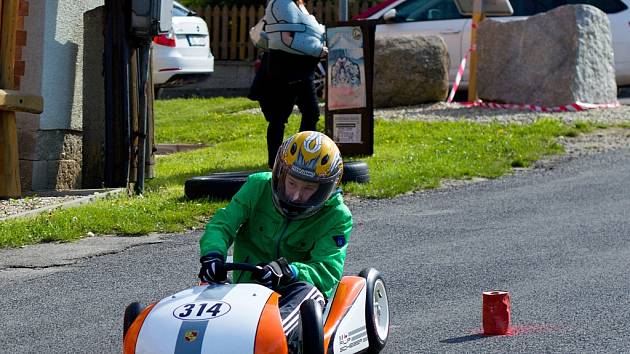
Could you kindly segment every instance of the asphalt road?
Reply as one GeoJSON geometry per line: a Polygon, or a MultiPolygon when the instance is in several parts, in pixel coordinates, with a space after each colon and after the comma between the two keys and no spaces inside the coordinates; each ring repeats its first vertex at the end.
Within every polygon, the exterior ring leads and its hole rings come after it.
{"type": "MultiPolygon", "coordinates": [[[[561,163],[550,169],[520,172],[515,175],[444,190],[429,191],[390,200],[353,201],[351,205],[356,224],[350,244],[345,273],[354,274],[369,265],[381,270],[387,282],[392,313],[391,336],[384,353],[489,352],[603,352],[626,352],[630,346],[630,275],[630,150],[625,149],[561,163]],[[514,336],[480,336],[482,290],[503,289],[510,291],[514,336]]],[[[140,238],[97,238],[70,245],[42,245],[0,252],[0,353],[120,353],[122,312],[126,304],[136,300],[151,302],[192,285],[196,279],[198,231],[181,235],[156,235],[140,238]]]]}

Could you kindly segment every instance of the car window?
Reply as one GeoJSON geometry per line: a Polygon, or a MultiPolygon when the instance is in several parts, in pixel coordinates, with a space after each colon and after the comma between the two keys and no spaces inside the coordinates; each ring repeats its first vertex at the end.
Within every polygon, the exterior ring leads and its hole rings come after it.
{"type": "Polygon", "coordinates": [[[173,4],[172,15],[174,17],[182,17],[189,16],[191,12],[190,10],[179,4],[174,2],[173,4]]]}
{"type": "Polygon", "coordinates": [[[406,22],[422,21],[445,20],[465,18],[459,12],[453,0],[410,0],[405,2],[404,2],[395,7],[396,11],[396,15],[395,22],[406,22]]]}
{"type": "Polygon", "coordinates": [[[531,16],[539,13],[548,11],[560,6],[570,4],[587,4],[592,5],[607,13],[616,13],[624,10],[628,7],[621,1],[619,0],[509,0],[514,10],[514,16],[531,16]]]}
{"type": "Polygon", "coordinates": [[[596,7],[606,13],[615,13],[620,12],[628,8],[622,1],[618,0],[593,0],[587,1],[589,0],[583,1],[569,0],[565,2],[568,4],[588,4],[596,7]]]}
{"type": "Polygon", "coordinates": [[[531,16],[539,13],[548,11],[556,7],[563,5],[567,1],[557,0],[509,0],[512,6],[514,11],[513,16],[531,16]]]}

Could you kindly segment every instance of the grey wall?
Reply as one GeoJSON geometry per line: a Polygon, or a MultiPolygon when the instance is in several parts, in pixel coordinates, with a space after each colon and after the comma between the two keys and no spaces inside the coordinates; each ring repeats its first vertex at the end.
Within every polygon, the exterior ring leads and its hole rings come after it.
{"type": "Polygon", "coordinates": [[[82,99],[84,31],[84,13],[104,4],[104,0],[45,0],[43,63],[42,92],[46,102],[46,108],[41,117],[41,129],[62,129],[81,130],[82,124],[82,99]]]}
{"type": "Polygon", "coordinates": [[[84,64],[84,13],[104,4],[104,0],[43,0],[29,2],[29,15],[25,19],[25,29],[27,33],[27,44],[23,51],[23,57],[26,63],[26,72],[23,78],[21,87],[22,91],[43,96],[44,102],[44,112],[39,115],[21,114],[19,145],[23,178],[23,186],[35,190],[81,188],[83,110],[84,106],[84,84],[83,80],[84,64]]]}

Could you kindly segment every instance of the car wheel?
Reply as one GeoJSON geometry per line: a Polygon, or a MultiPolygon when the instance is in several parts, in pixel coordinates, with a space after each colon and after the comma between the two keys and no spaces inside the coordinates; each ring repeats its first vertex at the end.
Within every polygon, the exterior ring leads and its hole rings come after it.
{"type": "Polygon", "coordinates": [[[123,328],[123,339],[131,325],[138,316],[146,307],[146,306],[137,302],[133,302],[127,306],[124,313],[123,328]]]}
{"type": "Polygon", "coordinates": [[[384,281],[378,271],[372,268],[367,268],[360,272],[359,276],[366,279],[366,327],[369,345],[368,352],[372,354],[380,352],[384,347],[388,338],[390,319],[390,313],[389,309],[386,289],[384,281]]]}
{"type": "Polygon", "coordinates": [[[324,354],[324,339],[322,315],[322,309],[319,303],[311,298],[303,302],[300,306],[300,319],[302,327],[302,354],[324,354]]]}
{"type": "Polygon", "coordinates": [[[205,197],[216,199],[231,199],[246,181],[249,175],[261,171],[239,171],[235,172],[214,173],[206,176],[199,176],[188,179],[185,183],[184,189],[186,197],[190,199],[204,198],[205,197]]]}
{"type": "Polygon", "coordinates": [[[343,168],[342,183],[350,182],[363,183],[368,183],[370,179],[369,172],[369,168],[366,162],[362,161],[349,161],[343,163],[343,168]]]}

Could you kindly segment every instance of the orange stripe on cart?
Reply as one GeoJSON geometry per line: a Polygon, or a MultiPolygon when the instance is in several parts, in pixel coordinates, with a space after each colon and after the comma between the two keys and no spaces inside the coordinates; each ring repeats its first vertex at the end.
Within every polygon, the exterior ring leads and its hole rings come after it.
{"type": "Polygon", "coordinates": [[[337,327],[349,309],[353,304],[361,291],[365,285],[365,279],[357,276],[344,276],[341,280],[336,290],[331,308],[324,327],[324,347],[327,353],[329,344],[329,343],[337,327]]]}
{"type": "Polygon", "coordinates": [[[152,309],[155,305],[155,303],[147,306],[138,316],[131,325],[128,330],[125,336],[123,344],[123,354],[135,354],[135,350],[138,338],[139,332],[146,318],[152,309]]]}
{"type": "Polygon", "coordinates": [[[281,320],[278,303],[279,299],[279,293],[272,293],[264,307],[258,324],[255,342],[254,354],[284,354],[288,353],[288,347],[281,320]]]}

